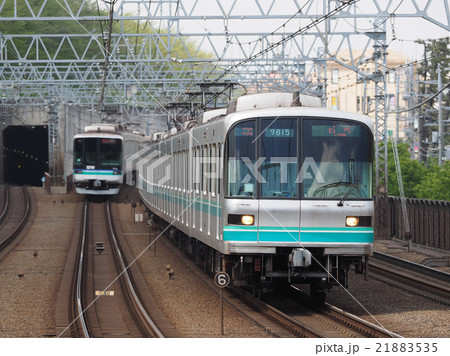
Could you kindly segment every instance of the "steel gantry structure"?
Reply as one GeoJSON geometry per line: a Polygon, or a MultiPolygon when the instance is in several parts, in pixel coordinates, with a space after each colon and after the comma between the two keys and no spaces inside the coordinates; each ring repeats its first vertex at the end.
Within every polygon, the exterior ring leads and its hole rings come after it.
{"type": "Polygon", "coordinates": [[[378,145],[376,149],[376,186],[379,193],[387,194],[386,72],[386,47],[395,40],[393,24],[397,21],[426,22],[444,30],[450,31],[450,16],[448,0],[182,0],[6,0],[0,0],[0,87],[3,106],[10,105],[17,109],[23,104],[47,105],[56,101],[85,105],[94,110],[114,107],[122,113],[121,120],[139,122],[155,115],[168,115],[167,104],[180,103],[181,107],[187,102],[203,97],[203,102],[184,107],[197,108],[213,102],[219,105],[229,99],[230,82],[235,96],[241,92],[281,91],[297,90],[321,96],[326,106],[327,63],[335,62],[358,73],[358,77],[375,83],[375,103],[374,114],[378,145]],[[359,68],[369,60],[375,64],[375,73],[360,72],[359,68]],[[205,91],[199,95],[193,90],[207,86],[210,99],[204,100],[205,91]],[[362,55],[352,55],[354,49],[362,50],[362,55]]]}

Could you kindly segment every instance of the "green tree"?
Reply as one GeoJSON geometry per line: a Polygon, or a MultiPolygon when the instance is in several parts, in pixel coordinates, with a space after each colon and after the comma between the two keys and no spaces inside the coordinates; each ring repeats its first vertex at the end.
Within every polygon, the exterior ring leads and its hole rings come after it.
{"type": "MultiPolygon", "coordinates": [[[[14,1],[10,0],[2,4],[0,15],[0,34],[5,35],[62,35],[57,37],[43,36],[41,43],[30,36],[22,38],[15,38],[13,43],[7,43],[10,52],[15,46],[19,58],[23,58],[27,60],[72,59],[76,59],[76,53],[82,53],[89,43],[90,38],[76,38],[72,44],[64,41],[61,46],[62,36],[66,34],[76,34],[101,33],[101,27],[98,21],[85,21],[77,22],[73,20],[50,20],[46,21],[40,20],[28,20],[8,21],[1,18],[14,17],[14,1]],[[71,46],[71,45],[75,48],[75,53],[71,46]]],[[[72,0],[69,2],[70,9],[66,8],[65,2],[54,0],[48,0],[43,8],[43,0],[28,0],[31,10],[24,1],[18,1],[16,6],[17,17],[31,17],[38,14],[40,18],[51,17],[68,17],[70,12],[77,13],[83,4],[83,0],[72,0]]],[[[80,16],[105,16],[108,14],[100,12],[94,3],[87,1],[81,9],[80,16]]],[[[90,47],[86,54],[85,58],[90,58],[98,54],[100,48],[98,45],[90,47]]]]}
{"type": "Polygon", "coordinates": [[[415,188],[415,193],[419,199],[424,199],[450,201],[450,162],[446,162],[441,166],[438,165],[437,159],[432,159],[427,168],[424,176],[420,183],[415,188]]]}
{"type": "MultiPolygon", "coordinates": [[[[405,143],[399,143],[397,146],[402,177],[404,193],[407,198],[416,198],[416,187],[422,183],[426,169],[424,164],[412,159],[409,150],[409,144],[405,143]]],[[[388,189],[389,195],[400,196],[395,163],[392,146],[390,142],[388,149],[388,189]]]]}

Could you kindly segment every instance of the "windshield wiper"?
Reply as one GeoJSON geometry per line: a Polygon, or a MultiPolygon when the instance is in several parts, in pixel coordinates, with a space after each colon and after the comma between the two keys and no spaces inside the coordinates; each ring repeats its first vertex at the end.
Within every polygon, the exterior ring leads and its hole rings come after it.
{"type": "Polygon", "coordinates": [[[337,205],[338,206],[343,206],[344,201],[347,200],[347,199],[357,185],[353,184],[341,200],[337,205]]]}

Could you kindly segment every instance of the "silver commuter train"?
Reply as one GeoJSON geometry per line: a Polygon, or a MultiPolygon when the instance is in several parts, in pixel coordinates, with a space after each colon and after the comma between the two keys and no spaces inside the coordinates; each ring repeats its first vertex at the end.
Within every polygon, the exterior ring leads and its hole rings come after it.
{"type": "Polygon", "coordinates": [[[287,93],[267,93],[243,96],[230,103],[228,108],[204,113],[199,125],[185,131],[161,137],[141,152],[141,168],[138,180],[141,198],[152,217],[166,229],[172,238],[210,272],[225,271],[231,275],[234,285],[246,285],[263,292],[274,286],[285,286],[291,284],[309,284],[312,297],[324,301],[327,292],[334,284],[346,287],[349,267],[354,264],[356,273],[363,273],[367,266],[368,257],[372,254],[374,233],[373,224],[374,205],[372,195],[372,178],[374,139],[371,119],[365,116],[319,108],[321,102],[309,96],[294,97],[287,93]]]}
{"type": "Polygon", "coordinates": [[[123,126],[112,124],[92,124],[84,128],[84,132],[74,136],[73,155],[73,179],[77,194],[98,195],[113,195],[118,194],[121,185],[124,181],[124,177],[128,174],[133,175],[134,171],[133,167],[127,167],[126,163],[129,157],[138,151],[141,144],[147,140],[143,135],[127,131],[123,126]]]}

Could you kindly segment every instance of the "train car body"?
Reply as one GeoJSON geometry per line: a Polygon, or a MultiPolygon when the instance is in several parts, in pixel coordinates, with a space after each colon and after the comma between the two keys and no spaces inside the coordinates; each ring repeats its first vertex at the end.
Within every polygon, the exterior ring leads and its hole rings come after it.
{"type": "Polygon", "coordinates": [[[74,136],[73,157],[73,178],[77,194],[98,195],[112,195],[117,194],[126,174],[132,174],[132,168],[127,173],[126,160],[139,150],[139,145],[146,141],[142,135],[128,132],[118,125],[108,124],[94,124],[85,127],[85,132],[74,136]]]}
{"type": "Polygon", "coordinates": [[[320,104],[309,97],[301,97],[303,106],[292,106],[293,95],[285,93],[246,95],[230,103],[226,112],[208,113],[208,119],[201,119],[198,126],[152,143],[140,158],[146,162],[139,174],[140,195],[150,214],[163,225],[185,250],[212,272],[224,270],[230,274],[235,285],[247,285],[263,291],[275,284],[310,284],[312,294],[321,300],[332,286],[338,284],[347,285],[347,272],[352,264],[357,272],[362,272],[373,249],[373,215],[374,205],[372,196],[373,130],[371,119],[365,116],[307,106],[320,104]]]}

